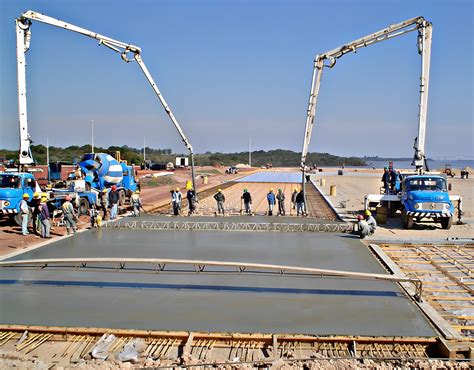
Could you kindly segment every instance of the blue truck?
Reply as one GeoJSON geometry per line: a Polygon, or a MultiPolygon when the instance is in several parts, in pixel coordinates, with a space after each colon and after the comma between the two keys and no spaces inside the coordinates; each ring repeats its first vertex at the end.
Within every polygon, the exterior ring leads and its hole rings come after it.
{"type": "Polygon", "coordinates": [[[68,189],[53,189],[55,196],[62,195],[67,193],[76,198],[76,202],[80,214],[87,214],[92,204],[98,204],[98,194],[103,190],[116,186],[119,196],[119,204],[123,206],[139,186],[135,178],[134,170],[132,166],[128,166],[125,162],[119,161],[108,154],[104,153],[87,153],[78,164],[79,168],[68,176],[68,189]]]}
{"type": "Polygon", "coordinates": [[[423,219],[430,219],[440,223],[443,229],[450,229],[452,225],[455,211],[454,206],[451,201],[448,192],[446,179],[442,176],[436,175],[417,175],[413,176],[408,176],[403,179],[400,195],[403,227],[408,229],[412,228],[415,221],[419,222],[423,219]]]}
{"type": "Polygon", "coordinates": [[[443,229],[451,229],[456,211],[453,201],[457,201],[458,218],[460,220],[462,213],[461,209],[462,197],[455,195],[448,195],[447,180],[445,175],[427,173],[422,175],[414,174],[402,174],[402,179],[400,189],[391,194],[370,194],[366,195],[364,205],[365,209],[373,208],[379,206],[386,207],[389,217],[394,217],[397,211],[401,211],[401,216],[402,226],[407,229],[411,229],[415,222],[419,222],[430,219],[436,223],[440,223],[443,229]]]}
{"type": "Polygon", "coordinates": [[[26,172],[0,172],[0,218],[8,217],[15,220],[18,225],[21,225],[20,214],[20,202],[25,193],[29,195],[30,199],[32,199],[35,192],[40,192],[41,190],[33,174],[26,172]]]}

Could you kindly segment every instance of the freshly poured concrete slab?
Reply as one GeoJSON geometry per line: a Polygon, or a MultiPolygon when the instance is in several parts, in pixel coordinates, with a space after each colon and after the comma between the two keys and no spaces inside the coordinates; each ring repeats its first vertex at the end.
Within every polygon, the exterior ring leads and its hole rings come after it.
{"type": "Polygon", "coordinates": [[[266,171],[264,172],[258,172],[239,179],[235,180],[235,182],[251,182],[272,183],[301,183],[302,179],[301,172],[280,172],[266,171]]]}
{"type": "MultiPolygon", "coordinates": [[[[417,336],[434,336],[435,332],[413,303],[401,291],[397,285],[389,282],[265,274],[238,274],[227,271],[208,270],[198,273],[182,269],[158,273],[148,270],[137,273],[98,269],[83,271],[65,268],[25,269],[0,268],[0,322],[6,324],[21,324],[203,331],[278,333],[293,333],[321,335],[417,336]]],[[[85,232],[17,256],[13,259],[92,257],[131,257],[193,259],[280,264],[363,272],[384,273],[383,269],[362,243],[349,235],[311,233],[197,232],[110,229],[85,232]]]]}

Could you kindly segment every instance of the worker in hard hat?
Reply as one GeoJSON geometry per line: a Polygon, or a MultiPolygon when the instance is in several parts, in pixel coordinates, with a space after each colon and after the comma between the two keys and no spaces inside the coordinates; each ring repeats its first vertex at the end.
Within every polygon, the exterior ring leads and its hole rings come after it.
{"type": "Polygon", "coordinates": [[[267,214],[270,216],[274,215],[273,214],[273,209],[276,203],[276,198],[274,193],[273,192],[273,188],[270,188],[268,193],[267,194],[268,210],[267,214]]]}
{"type": "Polygon", "coordinates": [[[359,214],[357,217],[357,228],[354,232],[359,235],[361,239],[363,239],[369,235],[370,235],[370,228],[366,220],[365,220],[363,215],[359,214]]]}
{"type": "Polygon", "coordinates": [[[252,199],[251,194],[246,187],[243,191],[243,195],[241,197],[241,202],[242,200],[245,208],[245,213],[249,215],[251,215],[252,214],[251,209],[252,199]]]}
{"type": "Polygon", "coordinates": [[[67,195],[63,204],[61,208],[63,213],[64,221],[66,228],[67,234],[69,235],[71,233],[76,233],[77,229],[76,222],[77,217],[73,206],[71,202],[73,200],[72,199],[71,195],[67,195]]]}
{"type": "Polygon", "coordinates": [[[298,193],[298,189],[296,188],[295,187],[291,196],[292,209],[295,210],[296,208],[296,197],[298,193]]]}
{"type": "Polygon", "coordinates": [[[119,200],[120,196],[115,185],[111,187],[111,191],[109,193],[109,200],[111,209],[110,212],[110,219],[113,220],[117,217],[118,211],[119,200]]]}
{"type": "Polygon", "coordinates": [[[196,208],[196,195],[195,191],[191,186],[187,191],[186,197],[188,202],[188,216],[189,216],[195,212],[196,208]]]}
{"type": "Polygon", "coordinates": [[[377,227],[377,223],[375,219],[369,210],[365,210],[364,215],[365,213],[365,220],[367,223],[369,228],[370,234],[374,234],[375,231],[377,227]]]}
{"type": "Polygon", "coordinates": [[[136,217],[139,217],[140,215],[140,209],[143,209],[139,193],[139,190],[136,190],[132,195],[130,199],[132,207],[132,215],[136,217]]]}
{"type": "Polygon", "coordinates": [[[51,226],[50,221],[50,215],[48,206],[47,201],[47,193],[42,193],[39,208],[39,218],[41,222],[41,234],[42,238],[51,238],[50,233],[51,226]]]}
{"type": "Polygon", "coordinates": [[[38,216],[40,212],[39,208],[41,201],[40,193],[36,192],[33,194],[33,198],[31,201],[32,224],[32,229],[34,234],[39,234],[39,230],[41,230],[41,222],[39,216],[38,216]]]}
{"type": "Polygon", "coordinates": [[[277,193],[276,198],[278,202],[278,215],[285,216],[285,207],[284,203],[285,199],[285,196],[281,188],[279,188],[277,193]]]}
{"type": "Polygon", "coordinates": [[[176,216],[180,214],[181,210],[182,198],[182,194],[180,190],[180,188],[176,188],[172,193],[172,198],[173,214],[176,216]]]}
{"type": "Polygon", "coordinates": [[[30,208],[28,205],[28,199],[30,198],[29,194],[25,193],[24,193],[21,201],[20,202],[20,209],[22,224],[22,235],[27,235],[29,234],[28,229],[28,225],[30,212],[30,208]]]}
{"type": "Polygon", "coordinates": [[[216,199],[217,205],[217,212],[215,213],[216,217],[219,213],[220,216],[221,212],[224,217],[225,215],[225,208],[224,210],[225,197],[223,193],[222,194],[222,189],[218,189],[218,191],[214,196],[215,201],[216,199]]]}
{"type": "Polygon", "coordinates": [[[100,208],[101,209],[103,214],[102,215],[101,219],[105,221],[107,213],[109,202],[108,196],[107,189],[104,188],[99,194],[100,208]]]}

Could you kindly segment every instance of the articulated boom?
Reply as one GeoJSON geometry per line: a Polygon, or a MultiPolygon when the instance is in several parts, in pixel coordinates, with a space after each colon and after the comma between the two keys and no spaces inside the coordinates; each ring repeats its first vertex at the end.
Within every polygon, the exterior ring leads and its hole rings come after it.
{"type": "Polygon", "coordinates": [[[317,101],[324,67],[333,68],[339,58],[350,52],[355,52],[359,49],[365,47],[414,31],[418,31],[418,51],[422,58],[422,62],[420,82],[420,95],[418,129],[418,136],[415,140],[414,148],[415,152],[413,164],[416,168],[417,172],[422,173],[426,167],[425,148],[425,136],[427,108],[429,77],[432,30],[432,25],[422,17],[416,17],[394,25],[367,36],[366,36],[322,54],[317,55],[314,61],[314,65],[306,123],[302,152],[301,163],[301,168],[303,172],[303,186],[306,168],[305,164],[315,118],[317,101]]]}
{"type": "Polygon", "coordinates": [[[180,126],[175,117],[142,59],[141,54],[141,48],[134,45],[125,43],[51,17],[32,11],[27,11],[20,16],[16,21],[17,43],[17,63],[20,135],[20,167],[34,163],[30,148],[30,138],[28,132],[27,118],[25,52],[28,50],[31,36],[31,32],[30,28],[32,21],[36,21],[44,23],[90,37],[99,41],[99,45],[103,45],[120,54],[123,61],[128,62],[136,61],[161,103],[191,155],[193,188],[196,189],[195,184],[194,159],[193,148],[180,126]],[[133,54],[133,58],[129,58],[129,53],[133,54]]]}

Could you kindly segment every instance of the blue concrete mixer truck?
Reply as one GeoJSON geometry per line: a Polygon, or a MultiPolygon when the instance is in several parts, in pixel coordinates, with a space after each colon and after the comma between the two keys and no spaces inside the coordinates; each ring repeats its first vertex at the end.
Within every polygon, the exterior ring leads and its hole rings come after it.
{"type": "Polygon", "coordinates": [[[62,195],[69,194],[74,197],[80,214],[87,214],[92,204],[98,204],[98,194],[105,189],[108,191],[112,186],[116,186],[119,194],[119,204],[124,205],[127,199],[137,190],[139,186],[135,179],[133,167],[112,157],[111,155],[103,153],[87,153],[78,164],[78,169],[68,176],[68,189],[52,189],[54,197],[60,199],[62,195]]]}

